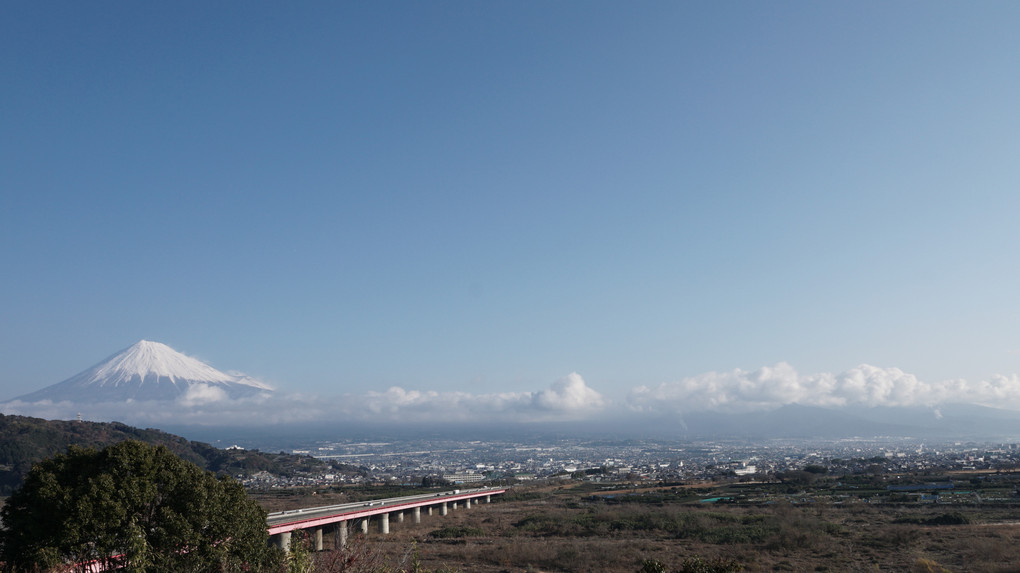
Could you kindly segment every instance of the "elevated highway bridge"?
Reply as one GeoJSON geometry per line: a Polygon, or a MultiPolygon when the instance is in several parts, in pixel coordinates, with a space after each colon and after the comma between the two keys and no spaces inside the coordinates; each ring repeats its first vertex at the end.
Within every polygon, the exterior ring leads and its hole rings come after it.
{"type": "Polygon", "coordinates": [[[292,531],[310,530],[313,535],[315,550],[323,550],[323,532],[331,529],[338,537],[338,543],[342,545],[346,543],[350,524],[359,525],[363,533],[368,533],[370,520],[374,518],[381,534],[388,534],[391,515],[399,522],[403,522],[406,514],[410,514],[414,523],[420,523],[422,510],[429,516],[436,511],[441,515],[447,515],[448,511],[457,509],[459,505],[469,509],[473,503],[490,502],[492,496],[506,493],[506,488],[476,488],[383,499],[270,513],[267,517],[268,531],[272,542],[282,549],[289,549],[292,531]]]}

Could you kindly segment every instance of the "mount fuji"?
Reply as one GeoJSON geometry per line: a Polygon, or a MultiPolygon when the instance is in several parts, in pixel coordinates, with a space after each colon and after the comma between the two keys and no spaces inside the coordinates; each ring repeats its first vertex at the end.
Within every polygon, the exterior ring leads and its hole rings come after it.
{"type": "Polygon", "coordinates": [[[196,359],[183,354],[162,343],[142,340],[67,380],[14,399],[25,403],[46,401],[84,403],[139,401],[165,401],[184,400],[194,396],[222,399],[236,399],[271,393],[273,388],[246,375],[224,373],[196,359]]]}

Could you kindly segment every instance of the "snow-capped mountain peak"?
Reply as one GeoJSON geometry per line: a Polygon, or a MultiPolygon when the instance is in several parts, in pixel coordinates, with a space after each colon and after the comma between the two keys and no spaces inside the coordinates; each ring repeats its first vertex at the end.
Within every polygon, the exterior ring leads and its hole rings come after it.
{"type": "Polygon", "coordinates": [[[145,340],[141,340],[130,347],[112,356],[92,369],[86,383],[102,386],[130,383],[132,379],[145,379],[151,376],[166,378],[173,382],[179,380],[195,382],[236,382],[239,377],[224,373],[196,359],[178,352],[165,344],[145,340]]]}
{"type": "Polygon", "coordinates": [[[143,340],[109,357],[102,362],[62,382],[16,399],[27,402],[36,402],[42,400],[88,402],[132,400],[163,400],[184,398],[197,386],[205,390],[216,389],[223,398],[235,398],[273,391],[271,387],[246,375],[224,373],[201,361],[178,352],[167,345],[157,342],[143,340]]]}

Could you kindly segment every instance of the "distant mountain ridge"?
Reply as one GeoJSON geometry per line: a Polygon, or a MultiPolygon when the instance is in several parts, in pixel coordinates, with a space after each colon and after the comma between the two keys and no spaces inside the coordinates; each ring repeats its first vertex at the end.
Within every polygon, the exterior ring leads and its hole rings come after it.
{"type": "Polygon", "coordinates": [[[109,357],[92,367],[64,381],[14,399],[23,402],[38,402],[46,400],[54,402],[68,401],[78,403],[178,400],[196,394],[207,397],[236,399],[274,391],[271,387],[246,375],[224,373],[201,361],[183,354],[162,343],[143,340],[109,357]]]}
{"type": "Polygon", "coordinates": [[[977,439],[1010,440],[1020,439],[1020,412],[967,404],[944,404],[938,407],[851,407],[835,409],[791,404],[774,410],[743,413],[693,412],[671,420],[658,420],[663,427],[683,426],[680,434],[688,438],[711,438],[726,437],[750,439],[761,438],[835,439],[839,438],[892,436],[932,439],[977,439]]]}

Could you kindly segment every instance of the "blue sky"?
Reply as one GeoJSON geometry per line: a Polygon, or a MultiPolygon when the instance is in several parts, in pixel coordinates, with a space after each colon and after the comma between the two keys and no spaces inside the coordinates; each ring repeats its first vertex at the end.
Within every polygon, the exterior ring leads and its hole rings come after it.
{"type": "Polygon", "coordinates": [[[0,380],[5,399],[59,382],[143,338],[157,340],[224,370],[241,370],[287,391],[326,395],[407,390],[487,394],[542,391],[573,373],[610,401],[692,377],[786,364],[807,375],[847,372],[861,364],[900,370],[929,383],[961,378],[972,383],[1020,372],[1018,233],[1020,158],[1020,4],[1009,2],[550,2],[146,3],[9,2],[0,7],[0,380]]]}

